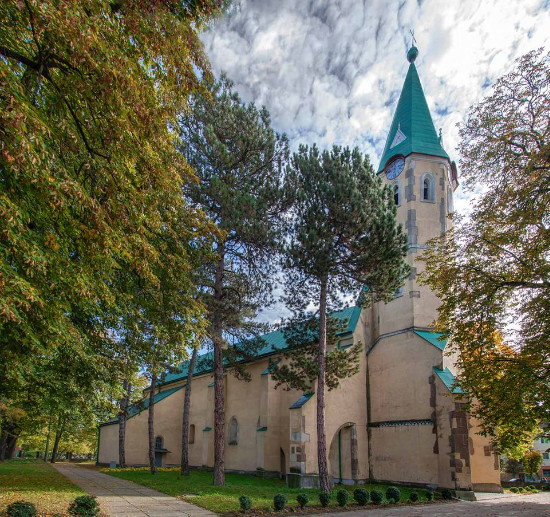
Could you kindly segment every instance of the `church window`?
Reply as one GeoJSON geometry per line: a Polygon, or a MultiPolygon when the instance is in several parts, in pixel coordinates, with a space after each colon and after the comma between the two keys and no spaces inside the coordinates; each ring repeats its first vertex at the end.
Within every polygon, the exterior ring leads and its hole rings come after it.
{"type": "Polygon", "coordinates": [[[161,436],[157,436],[155,439],[155,448],[158,449],[162,449],[163,447],[163,437],[161,436]]]}
{"type": "Polygon", "coordinates": [[[453,213],[454,212],[453,193],[451,188],[449,187],[447,190],[447,197],[448,211],[449,213],[453,213]]]}
{"type": "Polygon", "coordinates": [[[195,425],[193,424],[191,424],[189,428],[189,439],[188,443],[191,444],[193,444],[195,440],[195,425]]]}
{"type": "Polygon", "coordinates": [[[238,445],[238,434],[239,428],[237,419],[234,417],[232,417],[229,424],[229,435],[228,444],[231,445],[238,445]]]}
{"type": "Polygon", "coordinates": [[[422,175],[421,189],[422,189],[421,193],[421,197],[422,201],[426,201],[433,202],[435,201],[435,181],[433,175],[429,174],[422,175]]]}
{"type": "Polygon", "coordinates": [[[395,204],[399,206],[401,203],[401,190],[400,183],[401,182],[397,181],[393,183],[393,188],[394,200],[395,204]]]}

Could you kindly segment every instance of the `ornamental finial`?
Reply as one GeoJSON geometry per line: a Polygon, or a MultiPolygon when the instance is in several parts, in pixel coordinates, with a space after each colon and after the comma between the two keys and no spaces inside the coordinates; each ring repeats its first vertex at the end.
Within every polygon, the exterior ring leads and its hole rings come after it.
{"type": "Polygon", "coordinates": [[[411,48],[408,50],[407,55],[407,59],[409,63],[413,63],[418,55],[418,50],[416,46],[415,47],[416,41],[413,30],[410,30],[411,36],[411,48]]]}

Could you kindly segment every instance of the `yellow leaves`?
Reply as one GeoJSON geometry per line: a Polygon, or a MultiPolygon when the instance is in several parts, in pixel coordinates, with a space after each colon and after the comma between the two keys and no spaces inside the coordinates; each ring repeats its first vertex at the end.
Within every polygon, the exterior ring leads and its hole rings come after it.
{"type": "Polygon", "coordinates": [[[58,251],[60,246],[58,244],[56,236],[52,234],[48,234],[45,239],[44,242],[45,246],[46,246],[55,251],[58,251]]]}

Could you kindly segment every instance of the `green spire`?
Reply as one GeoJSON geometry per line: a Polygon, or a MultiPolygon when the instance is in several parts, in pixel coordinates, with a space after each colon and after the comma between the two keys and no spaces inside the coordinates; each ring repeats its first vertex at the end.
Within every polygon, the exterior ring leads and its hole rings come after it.
{"type": "Polygon", "coordinates": [[[378,172],[382,171],[385,166],[391,158],[397,155],[406,156],[414,152],[434,156],[443,157],[449,159],[449,157],[441,145],[440,140],[436,132],[414,62],[418,54],[418,49],[414,46],[407,52],[407,58],[410,63],[408,72],[402,90],[380,163],[378,172]]]}

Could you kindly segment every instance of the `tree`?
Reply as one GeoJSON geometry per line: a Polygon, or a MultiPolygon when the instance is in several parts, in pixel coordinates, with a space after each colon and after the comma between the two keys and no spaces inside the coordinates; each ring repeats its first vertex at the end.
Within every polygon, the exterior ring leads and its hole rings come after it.
{"type": "Polygon", "coordinates": [[[190,408],[191,396],[192,382],[196,364],[198,353],[198,346],[194,346],[188,368],[187,382],[185,388],[184,403],[182,421],[182,441],[181,462],[180,471],[181,475],[189,475],[189,444],[190,408]]]}
{"type": "Polygon", "coordinates": [[[530,474],[531,476],[538,472],[541,467],[543,458],[540,450],[531,449],[525,453],[522,462],[526,473],[530,474]]]}
{"type": "Polygon", "coordinates": [[[438,328],[448,333],[453,350],[457,352],[460,384],[471,396],[470,411],[479,418],[485,435],[492,435],[496,445],[503,449],[527,442],[541,422],[550,419],[550,264],[548,257],[550,240],[550,55],[538,50],[529,53],[517,61],[513,71],[496,82],[490,95],[469,111],[467,120],[460,130],[461,166],[466,188],[481,190],[469,219],[458,219],[454,230],[434,245],[425,255],[426,269],[424,280],[441,299],[437,323],[438,328]]]}
{"type": "MultiPolygon", "coordinates": [[[[217,0],[149,2],[145,0],[106,2],[101,0],[69,1],[9,0],[0,4],[0,82],[2,86],[0,97],[0,226],[2,259],[0,263],[1,308],[0,313],[0,397],[5,398],[24,382],[29,361],[39,361],[61,348],[89,349],[92,354],[104,354],[110,326],[120,307],[121,292],[116,277],[119,271],[132,271],[143,284],[156,285],[159,258],[157,232],[172,226],[171,213],[176,211],[179,225],[205,233],[204,217],[180,195],[184,185],[197,180],[177,149],[176,116],[187,108],[190,93],[201,89],[201,77],[209,77],[209,66],[196,31],[221,7],[217,0]]],[[[197,243],[181,238],[179,245],[183,257],[197,243]]],[[[192,270],[187,264],[181,271],[182,276],[192,270]]]]}
{"type": "Polygon", "coordinates": [[[317,382],[317,427],[318,463],[321,491],[328,492],[330,488],[327,464],[324,419],[324,401],[326,377],[327,309],[343,295],[360,292],[367,285],[369,289],[368,296],[361,296],[361,304],[390,299],[408,273],[408,267],[404,261],[406,250],[406,238],[395,219],[396,209],[391,189],[383,185],[381,179],[375,175],[367,156],[362,156],[358,149],[335,147],[330,151],[320,152],[317,147],[300,146],[299,152],[294,154],[285,179],[285,193],[293,200],[285,249],[286,291],[288,305],[299,313],[310,303],[318,306],[318,323],[316,360],[317,382]]]}
{"type": "Polygon", "coordinates": [[[287,155],[286,137],[277,135],[271,128],[269,114],[265,108],[258,109],[252,104],[245,105],[232,89],[232,83],[223,76],[219,82],[209,84],[210,96],[198,95],[193,98],[191,109],[181,117],[182,153],[199,178],[199,183],[186,189],[186,194],[217,226],[219,233],[212,246],[215,262],[202,268],[202,299],[206,306],[209,326],[208,335],[214,354],[215,409],[214,434],[214,485],[224,485],[224,451],[225,429],[224,398],[224,357],[243,352],[230,344],[258,331],[253,319],[259,307],[267,303],[271,292],[271,276],[273,272],[273,253],[277,236],[280,207],[278,200],[282,165],[287,155]]]}

